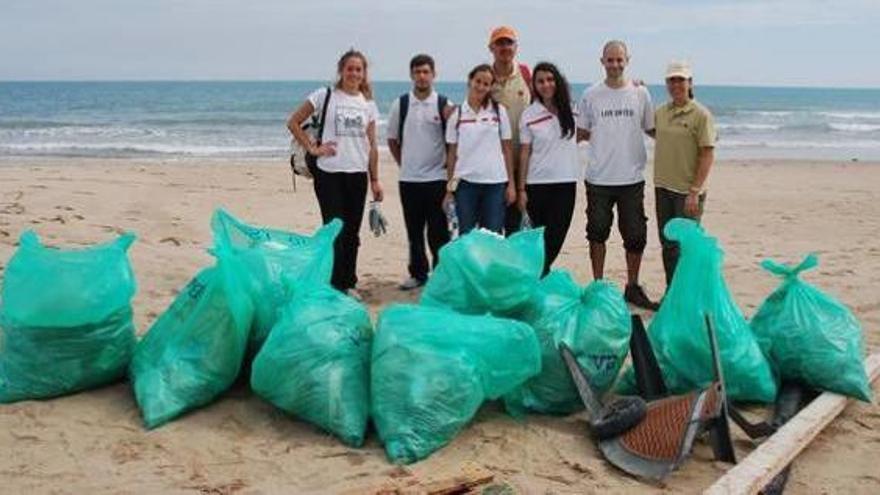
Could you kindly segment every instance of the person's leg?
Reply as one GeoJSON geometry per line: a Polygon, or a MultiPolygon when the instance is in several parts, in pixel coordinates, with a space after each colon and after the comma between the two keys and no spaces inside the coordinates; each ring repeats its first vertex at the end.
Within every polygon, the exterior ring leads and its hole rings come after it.
{"type": "Polygon", "coordinates": [[[450,239],[450,235],[445,214],[442,207],[442,202],[446,192],[446,181],[435,181],[424,184],[424,207],[427,226],[427,233],[428,245],[431,252],[432,260],[432,268],[437,266],[439,262],[439,251],[450,239]]]}
{"type": "Polygon", "coordinates": [[[427,279],[428,268],[428,262],[425,251],[426,198],[424,197],[425,189],[422,183],[408,182],[399,182],[400,198],[409,247],[409,258],[408,269],[411,277],[423,282],[427,279]]]}
{"type": "Polygon", "coordinates": [[[667,238],[664,233],[664,229],[669,220],[683,214],[684,210],[684,196],[663,188],[655,187],[655,195],[656,211],[658,232],[662,250],[662,260],[664,268],[667,289],[671,282],[679,254],[679,250],[678,243],[667,238]]]}
{"type": "MultiPolygon", "coordinates": [[[[662,256],[667,288],[671,283],[678,260],[680,252],[678,243],[667,238],[664,233],[664,229],[669,220],[676,218],[686,218],[685,209],[686,195],[678,193],[662,188],[655,188],[657,221],[659,237],[662,248],[662,256]]],[[[700,223],[705,201],[705,193],[699,197],[699,212],[697,216],[691,218],[700,223]]]]}
{"type": "Polygon", "coordinates": [[[343,220],[343,227],[340,237],[342,238],[343,248],[341,259],[340,287],[344,290],[354,288],[357,283],[357,259],[360,242],[359,234],[364,214],[368,179],[365,172],[343,174],[345,181],[345,188],[343,220]]]}
{"type": "Polygon", "coordinates": [[[500,234],[503,232],[506,212],[505,201],[505,195],[506,183],[499,183],[497,184],[481,184],[483,191],[482,198],[482,202],[480,206],[480,225],[484,228],[500,234]]]}
{"type": "MultiPolygon", "coordinates": [[[[336,173],[328,173],[316,167],[312,167],[314,189],[318,201],[323,223],[327,224],[336,217],[343,221],[343,230],[347,226],[344,217],[344,203],[345,189],[342,174],[336,173]]],[[[345,254],[344,242],[341,235],[335,239],[333,247],[334,251],[334,259],[331,280],[331,285],[338,290],[344,290],[343,277],[344,268],[342,260],[345,254]]]]}
{"type": "Polygon", "coordinates": [[[460,235],[464,235],[476,227],[478,219],[480,199],[479,185],[461,180],[455,193],[456,214],[458,215],[460,235]]]}
{"type": "Polygon", "coordinates": [[[621,187],[618,199],[618,226],[623,240],[626,253],[627,271],[627,284],[624,294],[626,300],[641,308],[652,310],[657,310],[660,306],[655,302],[651,301],[639,283],[639,274],[642,257],[647,239],[647,219],[644,209],[644,182],[635,185],[621,187]]]}
{"type": "Polygon", "coordinates": [[[552,262],[552,258],[551,247],[552,243],[550,238],[553,234],[551,225],[554,221],[549,214],[552,209],[552,202],[555,200],[552,198],[553,184],[535,184],[525,186],[528,199],[526,206],[527,212],[532,222],[532,228],[544,227],[543,237],[544,243],[544,269],[543,273],[546,275],[552,262]]]}
{"type": "Polygon", "coordinates": [[[586,231],[590,254],[592,271],[594,279],[602,279],[604,275],[605,244],[610,234],[611,226],[613,222],[613,213],[614,197],[611,193],[611,189],[606,187],[594,185],[585,182],[587,198],[587,222],[586,231]]]}
{"type": "Polygon", "coordinates": [[[576,195],[576,183],[549,184],[546,186],[544,214],[545,218],[545,274],[549,272],[550,267],[557,258],[563,244],[571,223],[576,195]]]}

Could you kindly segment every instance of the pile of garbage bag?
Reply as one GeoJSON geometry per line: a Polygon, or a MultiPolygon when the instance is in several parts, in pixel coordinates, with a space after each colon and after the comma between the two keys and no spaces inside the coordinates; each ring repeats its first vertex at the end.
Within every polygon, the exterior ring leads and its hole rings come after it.
{"type": "Polygon", "coordinates": [[[783,381],[799,381],[815,388],[839,393],[865,401],[871,401],[872,393],[862,360],[864,346],[861,326],[852,313],[836,299],[800,279],[800,274],[819,265],[816,254],[810,254],[797,266],[787,266],[768,260],[762,262],[762,268],[782,279],[780,286],[765,299],[750,323],[759,344],[783,381]]]}
{"type": "Polygon", "coordinates": [[[372,336],[372,325],[366,307],[328,285],[300,285],[291,291],[292,296],[253,362],[250,381],[254,392],[289,414],[314,424],[334,434],[346,444],[355,447],[363,445],[369,413],[370,347],[372,336]]]}
{"type": "Polygon", "coordinates": [[[541,349],[534,331],[522,322],[488,316],[465,315],[441,308],[406,305],[392,305],[380,314],[373,343],[371,368],[371,415],[389,459],[396,463],[410,463],[422,459],[448,443],[472,418],[486,399],[499,399],[539,372],[541,367],[541,349]]]}
{"type": "Polygon", "coordinates": [[[43,245],[34,231],[26,231],[21,235],[19,246],[5,269],[0,312],[0,404],[29,399],[44,399],[105,385],[124,377],[135,345],[135,332],[132,316],[131,300],[136,290],[135,279],[127,253],[135,238],[133,234],[125,234],[108,243],[81,249],[56,249],[43,245]]]}
{"type": "Polygon", "coordinates": [[[622,294],[612,283],[604,280],[593,281],[585,287],[579,287],[569,272],[561,270],[553,270],[541,282],[530,308],[520,317],[532,327],[541,345],[541,372],[504,397],[506,408],[514,415],[521,415],[525,410],[550,414],[568,414],[582,409],[583,405],[569,373],[559,353],[559,344],[566,343],[589,378],[595,393],[600,396],[612,386],[629,351],[629,342],[632,330],[631,316],[622,294]]]}

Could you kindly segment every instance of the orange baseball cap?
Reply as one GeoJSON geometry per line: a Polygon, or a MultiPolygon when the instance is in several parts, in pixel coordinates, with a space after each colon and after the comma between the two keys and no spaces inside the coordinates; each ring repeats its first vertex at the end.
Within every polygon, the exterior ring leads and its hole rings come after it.
{"type": "Polygon", "coordinates": [[[493,44],[500,39],[509,39],[515,42],[519,41],[518,40],[518,35],[515,29],[509,26],[499,26],[492,30],[489,40],[489,45],[493,44]]]}

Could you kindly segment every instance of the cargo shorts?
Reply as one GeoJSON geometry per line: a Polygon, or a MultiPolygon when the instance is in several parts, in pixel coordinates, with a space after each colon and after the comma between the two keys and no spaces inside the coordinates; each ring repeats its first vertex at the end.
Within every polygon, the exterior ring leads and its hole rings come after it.
{"type": "Polygon", "coordinates": [[[587,198],[587,221],[586,232],[588,241],[596,243],[605,243],[609,237],[614,218],[614,208],[616,204],[618,217],[618,228],[623,240],[626,252],[641,254],[646,246],[647,234],[647,219],[644,208],[644,181],[635,184],[614,186],[595,185],[585,181],[587,198]]]}

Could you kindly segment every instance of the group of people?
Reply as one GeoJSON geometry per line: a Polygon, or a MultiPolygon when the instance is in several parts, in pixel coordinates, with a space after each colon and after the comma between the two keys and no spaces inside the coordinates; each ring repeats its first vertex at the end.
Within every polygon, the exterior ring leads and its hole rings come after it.
{"type": "MultiPolygon", "coordinates": [[[[678,256],[678,246],[663,235],[664,224],[674,217],[701,218],[706,197],[706,181],[714,159],[715,131],[712,114],[694,99],[692,70],[686,62],[670,62],[664,77],[670,100],[655,109],[645,86],[624,76],[630,53],[624,42],[615,40],[604,44],[601,59],[607,77],[587,89],[577,102],[573,101],[567,80],[554,64],[541,61],[532,69],[516,60],[518,36],[513,27],[501,26],[491,32],[488,45],[494,63],[477,65],[469,72],[466,97],[458,106],[434,90],[435,61],[422,53],[410,60],[411,91],[392,102],[388,123],[388,147],[400,169],[399,188],[409,245],[409,278],[399,286],[404,291],[422,286],[439,258],[439,250],[450,238],[444,208],[455,208],[461,234],[479,227],[508,235],[518,230],[527,218],[532,227],[545,227],[545,274],[558,256],[572,221],[578,181],[585,180],[587,200],[587,237],[594,279],[604,278],[605,245],[612,227],[615,211],[626,254],[627,282],[624,294],[627,301],[645,309],[658,309],[639,283],[639,271],[648,233],[644,204],[645,135],[655,139],[654,178],[657,223],[667,284],[671,281],[678,256]],[[589,141],[590,161],[584,174],[578,159],[579,141],[589,141]],[[425,238],[431,258],[426,255],[425,238]]],[[[324,223],[339,217],[345,225],[335,245],[332,286],[356,296],[356,262],[368,184],[375,202],[383,199],[383,189],[379,180],[376,124],[379,112],[373,100],[366,56],[351,49],[338,60],[336,87],[314,90],[292,115],[287,125],[296,141],[314,158],[309,167],[324,223]],[[303,128],[309,120],[320,122],[318,136],[311,137],[303,128]]]]}

